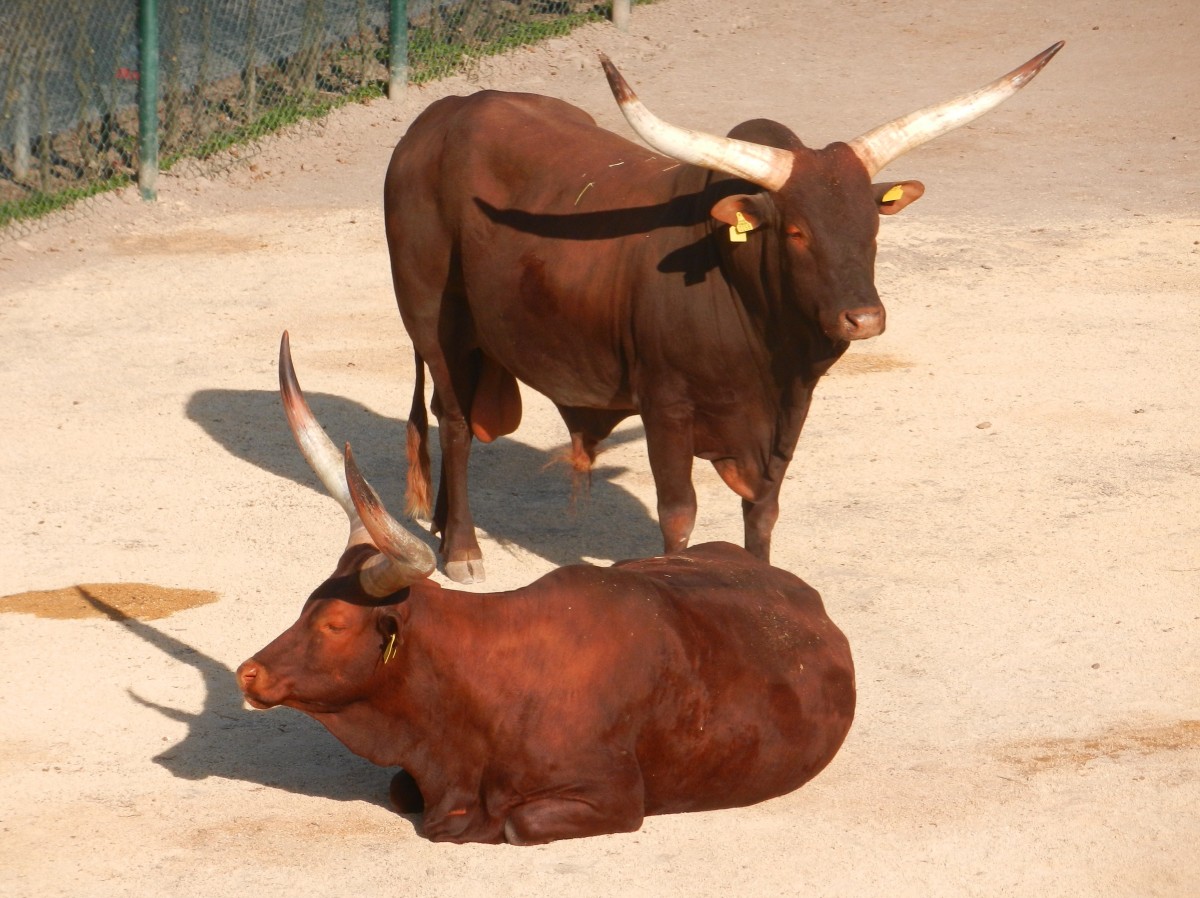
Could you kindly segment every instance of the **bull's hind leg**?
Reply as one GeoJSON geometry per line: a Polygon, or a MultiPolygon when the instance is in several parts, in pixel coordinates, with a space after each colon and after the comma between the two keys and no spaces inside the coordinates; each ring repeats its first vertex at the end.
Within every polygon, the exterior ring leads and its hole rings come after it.
{"type": "MultiPolygon", "coordinates": [[[[448,578],[464,583],[481,582],[484,578],[482,557],[468,503],[467,488],[468,464],[472,435],[468,417],[479,376],[479,353],[470,347],[471,321],[464,301],[451,294],[438,292],[442,296],[434,306],[435,314],[416,315],[405,313],[404,318],[418,358],[424,360],[434,387],[431,407],[438,420],[441,451],[441,474],[433,516],[433,530],[441,534],[440,551],[448,578]]],[[[397,295],[406,299],[401,304],[402,313],[410,302],[421,308],[430,304],[416,301],[412,297],[427,297],[431,291],[416,271],[393,269],[397,295]]],[[[414,392],[414,411],[410,418],[410,439],[423,437],[423,400],[414,392]]],[[[420,447],[410,442],[410,451],[420,447]]],[[[418,453],[417,464],[425,463],[418,453]]]]}
{"type": "Polygon", "coordinates": [[[473,435],[465,410],[470,408],[479,367],[469,356],[449,359],[443,356],[426,359],[435,388],[434,410],[439,422],[439,437],[442,455],[441,474],[433,523],[441,533],[441,552],[447,577],[457,582],[467,584],[481,582],[485,579],[483,562],[468,501],[468,479],[469,457],[473,435]]]}
{"type": "Polygon", "coordinates": [[[631,800],[619,802],[610,807],[600,807],[589,801],[563,798],[548,798],[530,802],[515,809],[506,822],[503,830],[505,841],[514,845],[529,845],[542,844],[562,839],[577,838],[623,832],[634,832],[641,827],[644,817],[641,809],[631,800]]]}
{"type": "Polygon", "coordinates": [[[595,781],[573,783],[569,789],[528,799],[511,810],[503,827],[504,840],[510,844],[519,845],[541,844],[557,840],[623,832],[633,832],[640,828],[645,814],[644,786],[640,770],[632,761],[617,769],[593,770],[595,781]]]}

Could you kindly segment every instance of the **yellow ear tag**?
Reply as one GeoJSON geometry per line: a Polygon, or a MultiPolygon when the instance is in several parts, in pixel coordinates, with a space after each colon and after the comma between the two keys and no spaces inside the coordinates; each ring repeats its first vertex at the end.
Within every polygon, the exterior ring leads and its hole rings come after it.
{"type": "Polygon", "coordinates": [[[904,195],[904,190],[903,185],[897,184],[888,190],[881,198],[880,203],[890,203],[900,200],[904,195]]]}
{"type": "Polygon", "coordinates": [[[746,232],[753,231],[754,225],[745,218],[742,212],[736,211],[736,223],[729,230],[729,237],[731,242],[747,242],[746,232]]]}
{"type": "Polygon", "coordinates": [[[393,632],[390,637],[383,654],[383,661],[385,664],[390,662],[396,655],[395,640],[396,642],[396,633],[393,632]]]}

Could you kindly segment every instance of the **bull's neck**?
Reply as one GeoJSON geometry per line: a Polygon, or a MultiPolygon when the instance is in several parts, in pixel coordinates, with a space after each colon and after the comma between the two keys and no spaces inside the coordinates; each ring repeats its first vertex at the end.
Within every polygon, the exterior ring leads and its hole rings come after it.
{"type": "Polygon", "coordinates": [[[718,257],[723,289],[727,289],[747,332],[753,335],[763,349],[771,371],[771,378],[783,388],[798,381],[811,386],[845,350],[848,344],[830,339],[821,329],[818,323],[804,314],[798,297],[792,296],[783,275],[777,244],[769,233],[760,235],[755,244],[730,245],[728,225],[715,221],[710,228],[708,239],[718,257]]]}
{"type": "Polygon", "coordinates": [[[488,678],[487,654],[495,641],[520,640],[520,629],[503,594],[475,594],[444,589],[429,580],[413,588],[405,604],[402,637],[395,659],[381,667],[370,698],[330,715],[313,715],[353,752],[381,766],[402,766],[414,773],[431,765],[444,766],[448,761],[445,745],[466,743],[480,737],[485,724],[472,697],[478,684],[488,678]]]}

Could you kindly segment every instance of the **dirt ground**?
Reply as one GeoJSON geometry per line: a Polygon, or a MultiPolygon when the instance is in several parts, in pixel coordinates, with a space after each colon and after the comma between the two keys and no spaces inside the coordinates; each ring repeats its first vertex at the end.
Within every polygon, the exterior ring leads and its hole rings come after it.
{"type": "MultiPolygon", "coordinates": [[[[0,640],[0,896],[420,895],[425,896],[1183,896],[1200,894],[1200,368],[1200,77],[1200,23],[1191,0],[1074,0],[1038,5],[981,0],[722,4],[665,0],[637,10],[628,35],[604,25],[479,65],[470,75],[411,91],[403,105],[376,101],[270,141],[228,177],[163,176],[155,206],[126,190],[0,248],[0,424],[6,432],[0,505],[0,640]],[[785,490],[773,561],[815,584],[855,650],[860,702],[853,731],[829,769],[797,793],[743,810],[650,818],[638,833],[530,847],[432,845],[385,805],[389,772],[356,758],[302,714],[244,711],[231,670],[290,623],[345,543],[345,519],[294,451],[275,392],[279,332],[288,327],[301,380],[334,440],[348,439],[384,500],[399,508],[412,358],[390,291],[379,196],[387,156],[413,116],[436,96],[495,86],[561,95],[626,134],[594,55],[608,52],[654,111],[678,123],[722,133],[743,118],[775,117],[818,147],[990,80],[1061,38],[1068,45],[1033,84],[988,117],[902,158],[886,174],[924,180],[926,197],[882,226],[877,280],[889,314],[886,334],[856,346],[822,383],[785,490]]],[[[557,565],[657,553],[659,541],[641,427],[623,424],[599,464],[591,498],[570,514],[567,476],[544,465],[566,436],[550,404],[526,390],[526,420],[514,436],[475,452],[472,489],[492,590],[520,585],[557,565]]],[[[710,468],[697,466],[698,541],[741,538],[739,503],[710,468]]]]}

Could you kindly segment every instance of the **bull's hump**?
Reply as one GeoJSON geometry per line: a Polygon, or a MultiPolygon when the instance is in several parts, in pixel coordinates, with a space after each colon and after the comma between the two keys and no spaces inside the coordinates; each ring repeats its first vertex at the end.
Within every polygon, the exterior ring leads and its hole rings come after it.
{"type": "Polygon", "coordinates": [[[647,558],[617,562],[613,568],[636,578],[652,581],[670,594],[696,592],[712,593],[730,586],[745,583],[760,575],[767,566],[741,547],[725,542],[714,542],[688,548],[680,552],[647,558]]]}

